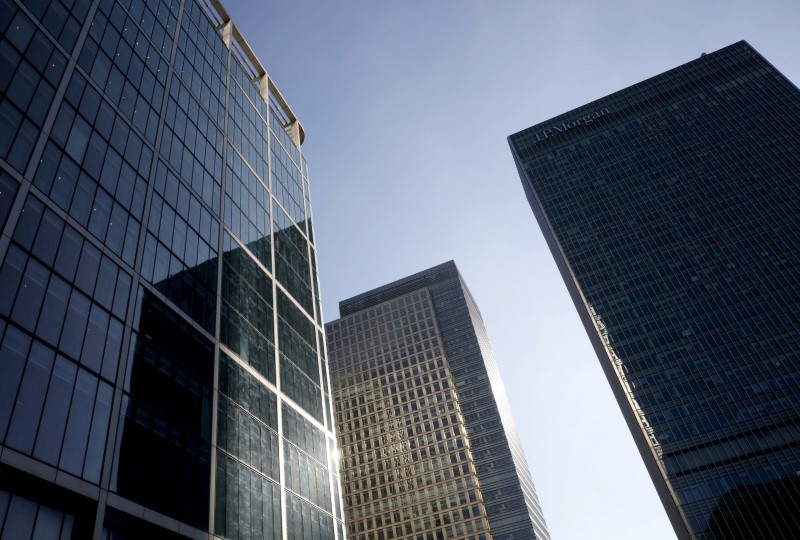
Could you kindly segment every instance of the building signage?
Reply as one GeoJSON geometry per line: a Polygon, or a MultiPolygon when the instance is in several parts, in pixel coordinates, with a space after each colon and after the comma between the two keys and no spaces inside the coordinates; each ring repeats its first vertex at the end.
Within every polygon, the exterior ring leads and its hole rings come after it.
{"type": "Polygon", "coordinates": [[[545,129],[534,134],[536,138],[535,142],[539,142],[561,133],[565,132],[579,126],[589,126],[596,120],[610,113],[609,108],[603,108],[572,121],[563,123],[560,125],[545,129]]]}

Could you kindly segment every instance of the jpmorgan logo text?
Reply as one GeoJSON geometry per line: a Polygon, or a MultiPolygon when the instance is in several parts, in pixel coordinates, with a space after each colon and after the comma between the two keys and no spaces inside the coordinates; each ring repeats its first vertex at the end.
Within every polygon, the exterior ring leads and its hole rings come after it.
{"type": "Polygon", "coordinates": [[[563,123],[557,126],[553,126],[545,129],[539,132],[535,133],[535,142],[543,141],[561,133],[568,131],[579,126],[589,126],[596,120],[610,113],[609,108],[603,108],[572,121],[563,123]]]}

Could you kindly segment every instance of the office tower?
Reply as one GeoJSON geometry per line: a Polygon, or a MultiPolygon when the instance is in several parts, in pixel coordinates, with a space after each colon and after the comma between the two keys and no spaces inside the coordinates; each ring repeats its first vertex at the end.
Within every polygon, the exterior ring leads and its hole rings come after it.
{"type": "Polygon", "coordinates": [[[300,149],[304,133],[293,112],[219,3],[190,0],[1,0],[0,31],[0,338],[0,535],[1,539],[256,538],[331,540],[344,538],[318,289],[307,168],[300,149]]]}
{"type": "Polygon", "coordinates": [[[341,318],[326,324],[326,330],[342,467],[341,479],[350,539],[363,539],[545,539],[549,537],[481,315],[455,264],[450,261],[339,303],[341,318]]]}
{"type": "Polygon", "coordinates": [[[508,137],[510,146],[531,205],[679,539],[800,538],[800,298],[800,91],[745,42],[740,42],[508,137]]]}

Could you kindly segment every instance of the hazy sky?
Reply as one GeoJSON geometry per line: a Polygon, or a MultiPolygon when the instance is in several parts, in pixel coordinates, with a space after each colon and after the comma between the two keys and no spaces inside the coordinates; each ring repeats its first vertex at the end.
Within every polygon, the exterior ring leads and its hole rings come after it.
{"type": "Polygon", "coordinates": [[[304,126],[307,138],[302,151],[309,163],[325,321],[338,318],[338,301],[454,258],[482,311],[553,540],[661,540],[675,537],[526,200],[506,140],[506,136],[744,38],[796,84],[800,83],[800,1],[709,0],[503,1],[438,0],[308,1],[222,0],[304,126]]]}

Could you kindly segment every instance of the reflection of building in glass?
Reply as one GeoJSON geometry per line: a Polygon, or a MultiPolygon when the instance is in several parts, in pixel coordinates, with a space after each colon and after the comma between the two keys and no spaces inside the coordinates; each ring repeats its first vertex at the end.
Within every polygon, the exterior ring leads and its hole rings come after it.
{"type": "Polygon", "coordinates": [[[319,303],[307,168],[300,151],[304,131],[220,5],[184,0],[121,0],[29,3],[11,0],[0,18],[0,74],[0,483],[0,538],[232,538],[344,539],[330,396],[319,303]]]}
{"type": "Polygon", "coordinates": [[[800,538],[800,520],[797,513],[800,489],[800,476],[794,476],[760,484],[748,484],[730,490],[717,500],[716,505],[709,518],[706,530],[698,537],[702,540],[750,540],[755,538],[776,539],[800,538]]]}
{"type": "Polygon", "coordinates": [[[799,538],[800,493],[794,480],[800,472],[800,278],[800,177],[800,92],[745,42],[740,42],[511,136],[509,141],[527,195],[679,538],[799,538]]]}
{"type": "Polygon", "coordinates": [[[326,325],[342,465],[342,486],[350,538],[545,539],[549,537],[480,313],[454,263],[449,262],[339,303],[341,318],[326,325]]]}

